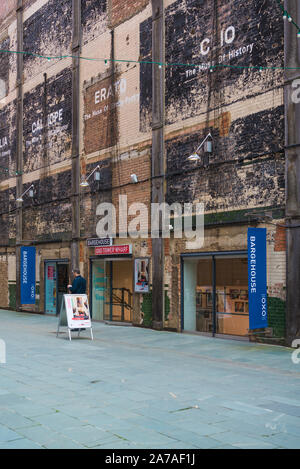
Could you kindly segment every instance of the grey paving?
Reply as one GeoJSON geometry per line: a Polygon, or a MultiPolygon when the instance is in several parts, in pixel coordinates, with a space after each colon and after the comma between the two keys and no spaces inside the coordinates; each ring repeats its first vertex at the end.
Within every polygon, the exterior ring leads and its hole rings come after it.
{"type": "Polygon", "coordinates": [[[300,448],[300,364],[294,364],[291,359],[292,350],[287,348],[167,332],[159,332],[147,329],[107,325],[100,323],[94,323],[94,342],[85,333],[69,342],[64,332],[56,339],[57,317],[30,315],[8,311],[0,311],[0,338],[6,342],[6,364],[0,364],[0,449],[62,449],[66,448],[125,449],[151,448],[164,449],[240,449],[300,448]]]}

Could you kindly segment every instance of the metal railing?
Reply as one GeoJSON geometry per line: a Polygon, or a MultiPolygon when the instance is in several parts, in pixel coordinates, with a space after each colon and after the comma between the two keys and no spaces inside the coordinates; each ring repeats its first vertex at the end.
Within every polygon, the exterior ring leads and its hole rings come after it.
{"type": "Polygon", "coordinates": [[[125,321],[125,309],[130,310],[130,314],[133,309],[132,304],[132,293],[129,289],[125,288],[112,288],[112,301],[108,303],[112,305],[113,306],[117,306],[121,307],[121,321],[125,321]],[[118,294],[114,292],[116,292],[121,292],[118,294]]]}

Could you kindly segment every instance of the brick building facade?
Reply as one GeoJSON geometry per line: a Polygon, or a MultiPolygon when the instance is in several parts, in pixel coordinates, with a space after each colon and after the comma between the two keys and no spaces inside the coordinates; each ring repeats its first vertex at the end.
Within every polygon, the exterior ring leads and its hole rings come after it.
{"type": "Polygon", "coordinates": [[[163,241],[163,297],[159,314],[163,328],[171,330],[249,336],[247,322],[247,227],[267,227],[268,300],[269,328],[251,337],[255,340],[285,341],[286,283],[284,105],[284,37],[282,17],[273,0],[229,1],[224,3],[213,0],[164,0],[163,27],[160,39],[165,60],[170,66],[151,65],[156,30],[153,26],[159,1],[141,0],[61,0],[9,0],[0,10],[0,50],[25,51],[22,55],[5,52],[0,54],[0,193],[1,229],[0,246],[1,307],[57,314],[59,307],[59,298],[69,280],[71,268],[78,264],[87,281],[94,319],[130,320],[134,325],[152,326],[154,290],[144,294],[133,292],[134,259],[150,259],[150,280],[151,284],[153,245],[151,238],[116,238],[113,244],[132,245],[132,254],[124,259],[97,256],[94,248],[88,247],[86,241],[97,236],[97,208],[101,202],[113,202],[118,212],[119,195],[127,196],[129,206],[137,201],[151,207],[156,181],[163,179],[165,201],[171,203],[201,202],[205,204],[205,241],[200,250],[187,249],[186,240],[172,237],[163,241]],[[22,245],[31,245],[37,248],[36,267],[37,296],[35,306],[20,305],[18,279],[20,272],[18,251],[22,245]],[[153,81],[156,73],[162,74],[164,85],[160,91],[163,102],[163,175],[154,174],[153,113],[156,103],[153,81]],[[213,153],[205,164],[188,160],[189,156],[210,132],[213,140],[213,153]],[[79,187],[79,181],[100,165],[100,181],[92,180],[88,188],[79,187]],[[28,188],[34,183],[34,198],[26,197],[20,207],[15,198],[28,188]],[[193,308],[195,317],[187,321],[188,308],[193,308]],[[212,324],[212,310],[217,309],[217,324],[212,324]],[[131,174],[137,174],[138,182],[132,185],[131,174]],[[83,57],[99,60],[75,59],[78,52],[83,57]],[[216,276],[213,291],[212,268],[216,276]],[[279,68],[260,68],[275,65],[279,68]]]}

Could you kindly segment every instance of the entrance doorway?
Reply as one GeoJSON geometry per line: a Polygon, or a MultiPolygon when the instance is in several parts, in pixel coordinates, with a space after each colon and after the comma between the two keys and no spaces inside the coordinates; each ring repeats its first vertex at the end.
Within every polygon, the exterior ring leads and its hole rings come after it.
{"type": "Polygon", "coordinates": [[[64,294],[68,293],[67,288],[68,283],[69,285],[69,260],[52,260],[50,261],[45,261],[44,277],[45,279],[45,311],[47,314],[51,314],[55,315],[59,314],[62,300],[64,294]]]}
{"type": "Polygon", "coordinates": [[[104,260],[97,260],[92,263],[92,293],[91,304],[92,316],[94,320],[103,320],[109,316],[109,311],[110,283],[110,265],[104,260]]]}
{"type": "Polygon", "coordinates": [[[126,259],[93,259],[91,269],[91,296],[90,300],[93,319],[132,323],[133,299],[133,267],[132,260],[126,259]]]}

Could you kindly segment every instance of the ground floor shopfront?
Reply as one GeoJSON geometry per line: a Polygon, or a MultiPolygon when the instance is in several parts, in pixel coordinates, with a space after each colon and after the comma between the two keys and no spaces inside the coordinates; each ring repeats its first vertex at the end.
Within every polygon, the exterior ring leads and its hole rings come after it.
{"type": "MultiPolygon", "coordinates": [[[[163,329],[213,335],[231,336],[249,338],[249,314],[247,226],[207,228],[203,249],[195,251],[187,250],[185,240],[172,238],[164,240],[164,310],[160,311],[163,329]]],[[[87,246],[87,239],[79,242],[79,265],[82,275],[87,279],[87,290],[92,318],[96,321],[108,321],[147,327],[152,327],[152,300],[155,293],[152,289],[152,239],[117,239],[112,241],[111,253],[99,253],[95,247],[87,246]],[[119,247],[128,245],[128,250],[121,253],[119,247]]],[[[22,305],[21,310],[58,315],[63,294],[67,293],[67,285],[72,281],[71,268],[71,244],[67,242],[36,245],[36,298],[35,305],[22,305]]],[[[264,336],[283,340],[285,333],[285,281],[286,277],[285,254],[285,246],[280,240],[281,235],[276,226],[267,229],[267,291],[269,324],[264,336]]],[[[10,247],[0,252],[0,272],[3,288],[0,294],[0,307],[16,309],[16,257],[14,248],[10,247]]],[[[250,340],[255,340],[255,336],[250,336],[250,340]]]]}
{"type": "MultiPolygon", "coordinates": [[[[133,323],[134,267],[134,261],[132,254],[124,255],[117,255],[109,257],[102,255],[98,256],[92,251],[86,248],[86,262],[81,262],[81,274],[87,279],[87,290],[92,318],[97,321],[115,321],[127,323],[133,323]]],[[[38,259],[37,271],[41,274],[39,285],[39,300],[35,306],[47,314],[58,315],[60,311],[63,295],[69,292],[67,287],[72,281],[71,258],[42,259],[38,259]]],[[[44,253],[41,248],[39,251],[40,256],[44,253]]]]}
{"type": "Polygon", "coordinates": [[[249,337],[249,317],[247,252],[240,252],[226,252],[188,254],[182,255],[182,282],[183,286],[182,307],[182,330],[211,334],[221,334],[249,337]]]}
{"type": "Polygon", "coordinates": [[[248,240],[248,231],[249,225],[239,225],[206,229],[203,249],[199,252],[192,252],[186,249],[186,243],[178,241],[170,251],[180,257],[180,327],[182,331],[217,336],[232,337],[271,342],[284,343],[286,332],[286,252],[285,231],[283,227],[284,220],[269,225],[257,224],[256,227],[265,229],[266,287],[266,302],[268,313],[268,323],[267,328],[254,330],[250,329],[249,305],[250,295],[249,286],[251,278],[251,259],[248,240]]]}
{"type": "MultiPolygon", "coordinates": [[[[140,243],[135,243],[134,250],[132,244],[119,245],[115,244],[105,249],[111,252],[107,254],[97,254],[97,248],[87,246],[87,242],[81,242],[80,247],[80,261],[79,265],[81,274],[87,280],[87,292],[91,315],[94,321],[106,321],[139,325],[143,325],[143,305],[147,303],[147,320],[144,325],[151,326],[149,307],[151,306],[151,287],[149,279],[150,256],[145,257],[146,251],[140,249],[140,243]]],[[[67,285],[72,283],[71,247],[66,245],[47,247],[40,246],[36,251],[37,296],[35,305],[22,305],[22,309],[54,315],[58,315],[60,311],[63,295],[68,293],[67,285]]]]}
{"type": "Polygon", "coordinates": [[[94,320],[104,320],[131,323],[133,319],[133,260],[130,258],[99,258],[95,257],[90,259],[90,303],[91,313],[94,320]]]}

